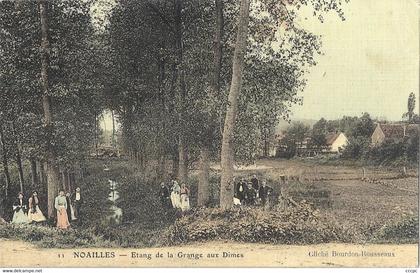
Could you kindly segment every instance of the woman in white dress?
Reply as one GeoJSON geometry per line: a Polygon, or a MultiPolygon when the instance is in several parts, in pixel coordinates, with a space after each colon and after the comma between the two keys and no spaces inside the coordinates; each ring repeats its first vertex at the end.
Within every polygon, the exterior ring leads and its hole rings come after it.
{"type": "Polygon", "coordinates": [[[32,196],[28,199],[29,209],[28,216],[29,222],[37,222],[35,223],[46,221],[46,219],[39,207],[39,200],[37,191],[33,191],[32,196]]]}
{"type": "Polygon", "coordinates": [[[177,181],[175,180],[173,180],[172,190],[170,198],[171,198],[172,206],[175,208],[181,208],[180,199],[180,187],[177,181]]]}
{"type": "Polygon", "coordinates": [[[25,224],[29,223],[29,220],[27,214],[27,206],[28,205],[24,204],[23,197],[24,199],[23,193],[19,192],[17,200],[14,202],[13,206],[13,210],[14,212],[12,220],[12,224],[25,224]]]}
{"type": "Polygon", "coordinates": [[[181,202],[180,207],[182,212],[185,212],[189,210],[190,209],[189,196],[190,192],[188,188],[186,186],[184,182],[181,186],[180,191],[180,200],[181,202]]]}

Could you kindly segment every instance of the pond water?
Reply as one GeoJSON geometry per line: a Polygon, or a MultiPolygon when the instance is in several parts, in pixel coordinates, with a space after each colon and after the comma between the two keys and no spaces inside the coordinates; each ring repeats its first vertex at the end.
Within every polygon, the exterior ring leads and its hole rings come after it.
{"type": "Polygon", "coordinates": [[[111,213],[107,218],[110,222],[111,223],[117,224],[121,224],[123,212],[121,208],[119,208],[116,204],[116,202],[119,197],[119,192],[115,189],[117,189],[117,182],[114,180],[109,179],[108,181],[109,183],[110,193],[108,197],[108,199],[113,203],[110,207],[111,213]]]}

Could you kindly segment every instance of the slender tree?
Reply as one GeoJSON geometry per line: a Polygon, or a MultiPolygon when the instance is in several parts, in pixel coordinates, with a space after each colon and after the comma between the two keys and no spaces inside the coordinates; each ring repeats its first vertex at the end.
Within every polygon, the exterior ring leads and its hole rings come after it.
{"type": "MultiPolygon", "coordinates": [[[[213,47],[213,66],[210,84],[210,90],[213,97],[220,97],[220,83],[223,55],[223,51],[222,41],[224,25],[223,5],[223,0],[215,0],[215,10],[214,14],[215,20],[215,25],[213,47]]],[[[217,131],[217,123],[212,119],[213,117],[208,116],[208,120],[205,126],[209,127],[204,138],[200,151],[200,171],[198,189],[198,206],[205,206],[209,201],[210,196],[209,187],[210,156],[210,148],[212,145],[212,138],[216,129],[217,131]]]]}
{"type": "Polygon", "coordinates": [[[233,206],[234,185],[233,176],[234,166],[233,149],[232,145],[236,119],[238,108],[238,102],[241,89],[245,55],[247,45],[250,2],[249,0],[241,0],[240,11],[238,19],[238,26],[236,42],[233,60],[233,68],[232,79],[228,97],[228,103],[224,125],[222,146],[221,155],[221,164],[222,170],[220,200],[220,207],[227,210],[233,206]]]}
{"type": "Polygon", "coordinates": [[[44,126],[47,138],[46,150],[47,161],[46,159],[47,172],[48,194],[48,218],[54,218],[54,199],[58,192],[59,184],[59,169],[57,165],[57,159],[54,151],[53,142],[53,130],[54,132],[53,123],[52,104],[49,89],[49,84],[48,77],[50,46],[48,34],[48,19],[47,0],[38,0],[39,8],[39,13],[41,24],[41,43],[40,47],[41,55],[41,83],[43,92],[42,93],[42,102],[44,114],[44,126]]]}

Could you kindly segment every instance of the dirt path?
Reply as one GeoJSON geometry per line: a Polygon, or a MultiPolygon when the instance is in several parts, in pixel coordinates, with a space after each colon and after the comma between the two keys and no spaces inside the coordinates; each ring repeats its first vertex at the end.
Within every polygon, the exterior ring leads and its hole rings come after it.
{"type": "Polygon", "coordinates": [[[341,244],[325,244],[302,246],[247,244],[225,242],[213,242],[188,245],[181,247],[171,247],[136,249],[39,249],[29,243],[0,239],[0,267],[132,267],[247,267],[251,266],[268,267],[417,267],[418,245],[363,245],[341,244]],[[159,252],[163,256],[160,258],[155,257],[159,252]],[[339,255],[334,257],[334,253],[339,255]],[[172,253],[172,258],[168,257],[172,253]]]}

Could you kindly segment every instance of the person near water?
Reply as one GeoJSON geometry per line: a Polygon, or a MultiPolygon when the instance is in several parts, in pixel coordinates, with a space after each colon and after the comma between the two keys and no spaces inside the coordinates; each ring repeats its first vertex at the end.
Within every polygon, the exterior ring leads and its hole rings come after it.
{"type": "Polygon", "coordinates": [[[62,229],[67,229],[70,225],[68,218],[67,211],[68,204],[67,203],[66,197],[63,190],[59,190],[59,194],[55,199],[55,208],[57,211],[57,228],[62,229]]]}
{"type": "Polygon", "coordinates": [[[81,220],[81,207],[83,203],[83,200],[80,187],[76,187],[74,194],[73,193],[72,203],[74,207],[74,214],[75,218],[79,221],[81,220]]]}
{"type": "Polygon", "coordinates": [[[246,194],[245,198],[246,204],[251,206],[256,204],[257,192],[257,191],[253,186],[252,182],[249,182],[248,185],[246,192],[246,194]]]}
{"type": "Polygon", "coordinates": [[[262,183],[259,189],[259,197],[261,200],[261,205],[264,207],[268,207],[269,203],[269,197],[271,194],[273,190],[272,188],[266,185],[266,181],[262,181],[262,183]]]}
{"type": "Polygon", "coordinates": [[[247,189],[247,186],[244,178],[243,178],[237,183],[236,188],[236,197],[240,200],[241,204],[244,204],[245,197],[247,189]]]}
{"type": "Polygon", "coordinates": [[[14,212],[12,220],[12,224],[25,224],[29,223],[29,220],[27,214],[27,206],[24,202],[24,196],[22,192],[19,192],[18,196],[16,200],[13,204],[13,210],[14,212]]]}
{"type": "Polygon", "coordinates": [[[171,192],[171,197],[170,195],[171,201],[173,208],[180,208],[180,187],[177,181],[174,178],[171,192]]]}
{"type": "Polygon", "coordinates": [[[37,223],[41,222],[46,221],[46,219],[39,207],[39,199],[37,191],[33,191],[31,196],[28,201],[29,208],[28,215],[29,222],[33,222],[37,223]]]}
{"type": "Polygon", "coordinates": [[[189,198],[190,192],[188,188],[185,183],[182,183],[180,190],[180,207],[182,212],[185,212],[189,210],[190,208],[189,198]]]}
{"type": "Polygon", "coordinates": [[[170,195],[168,187],[166,186],[164,182],[162,182],[160,186],[159,195],[162,206],[166,208],[170,206],[170,204],[169,199],[170,201],[170,195]]]}

